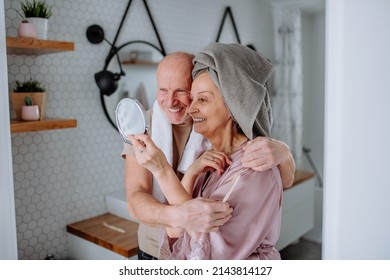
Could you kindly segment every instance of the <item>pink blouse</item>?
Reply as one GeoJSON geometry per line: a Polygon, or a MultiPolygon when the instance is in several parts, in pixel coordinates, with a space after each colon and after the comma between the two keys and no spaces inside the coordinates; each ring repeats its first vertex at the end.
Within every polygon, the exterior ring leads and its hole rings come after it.
{"type": "Polygon", "coordinates": [[[169,239],[165,233],[160,248],[160,259],[280,259],[280,255],[274,246],[279,237],[281,220],[282,188],[281,180],[278,168],[274,168],[261,172],[242,167],[241,160],[244,152],[242,147],[230,156],[232,163],[220,177],[217,172],[212,172],[207,178],[206,174],[201,175],[197,180],[194,191],[194,197],[200,196],[217,200],[222,200],[227,192],[231,189],[234,175],[238,172],[241,176],[235,188],[227,201],[234,210],[230,220],[220,227],[219,231],[205,234],[197,234],[196,238],[185,232],[178,240],[169,239]]]}

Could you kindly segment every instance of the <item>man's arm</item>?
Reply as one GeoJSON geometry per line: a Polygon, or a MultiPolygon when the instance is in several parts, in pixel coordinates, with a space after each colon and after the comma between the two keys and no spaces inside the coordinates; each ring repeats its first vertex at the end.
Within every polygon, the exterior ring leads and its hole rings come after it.
{"type": "Polygon", "coordinates": [[[200,198],[189,200],[180,205],[170,205],[162,204],[152,196],[152,174],[145,168],[137,163],[137,159],[133,156],[127,154],[125,166],[125,176],[126,192],[129,211],[134,218],[143,223],[158,227],[168,227],[183,228],[189,231],[195,231],[206,232],[215,231],[231,217],[232,211],[226,203],[200,198]]]}
{"type": "Polygon", "coordinates": [[[129,211],[131,216],[143,223],[158,227],[168,225],[167,214],[169,213],[165,213],[167,207],[152,196],[152,174],[146,169],[139,165],[135,157],[130,155],[126,155],[125,164],[125,177],[126,193],[129,211]]]}
{"type": "Polygon", "coordinates": [[[277,165],[278,169],[279,169],[282,181],[282,185],[284,189],[291,187],[294,181],[295,171],[296,167],[295,166],[295,162],[291,153],[292,152],[290,152],[287,160],[284,161],[277,165]]]}
{"type": "Polygon", "coordinates": [[[279,169],[282,181],[283,188],[288,188],[292,186],[294,180],[295,168],[295,162],[291,152],[288,146],[284,142],[276,140],[271,138],[265,137],[258,137],[248,142],[246,146],[244,147],[245,151],[244,155],[242,159],[242,163],[243,167],[247,167],[257,171],[263,171],[268,169],[276,165],[279,169]]]}

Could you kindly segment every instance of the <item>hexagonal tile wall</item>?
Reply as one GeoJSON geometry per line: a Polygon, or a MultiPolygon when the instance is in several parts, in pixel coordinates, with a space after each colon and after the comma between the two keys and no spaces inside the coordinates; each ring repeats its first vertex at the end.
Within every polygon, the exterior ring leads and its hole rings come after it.
{"type": "MultiPolygon", "coordinates": [[[[115,1],[114,5],[105,1],[97,1],[96,5],[88,5],[83,1],[46,1],[53,6],[53,15],[50,21],[49,39],[75,42],[76,51],[39,56],[23,56],[11,55],[7,56],[9,73],[9,85],[11,90],[15,80],[23,81],[31,77],[44,81],[48,94],[47,117],[74,118],[78,119],[78,127],[74,129],[12,134],[12,144],[18,248],[19,259],[43,259],[50,253],[58,259],[67,259],[67,251],[66,224],[106,212],[103,195],[123,188],[123,161],[120,156],[122,145],[119,136],[106,120],[102,111],[97,88],[92,75],[101,68],[108,46],[92,46],[85,38],[85,26],[98,21],[105,26],[117,26],[116,19],[121,17],[122,11],[121,7],[126,1],[115,1]],[[112,16],[102,16],[109,10],[112,16]]],[[[15,36],[20,19],[15,11],[20,9],[20,2],[5,0],[7,36],[15,36]]]]}

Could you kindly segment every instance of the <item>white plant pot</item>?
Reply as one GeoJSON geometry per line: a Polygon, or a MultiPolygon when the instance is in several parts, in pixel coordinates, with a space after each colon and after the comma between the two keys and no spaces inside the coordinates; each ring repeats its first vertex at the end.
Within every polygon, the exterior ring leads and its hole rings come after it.
{"type": "Polygon", "coordinates": [[[39,112],[39,108],[38,105],[32,105],[30,106],[22,106],[21,116],[22,120],[29,121],[33,121],[38,120],[40,116],[39,112]]]}
{"type": "Polygon", "coordinates": [[[48,27],[48,19],[44,18],[30,17],[25,19],[27,20],[27,21],[34,24],[36,29],[36,38],[45,40],[47,39],[48,27]]]}

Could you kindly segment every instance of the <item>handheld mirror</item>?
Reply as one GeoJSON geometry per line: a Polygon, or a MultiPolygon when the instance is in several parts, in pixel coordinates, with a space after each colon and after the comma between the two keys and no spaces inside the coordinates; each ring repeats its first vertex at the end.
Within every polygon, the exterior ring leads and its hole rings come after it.
{"type": "Polygon", "coordinates": [[[133,135],[138,134],[147,133],[149,129],[148,126],[149,123],[147,114],[142,104],[135,99],[129,98],[123,98],[118,104],[115,111],[116,119],[116,123],[122,139],[125,143],[132,144],[130,140],[126,139],[128,135],[133,135]]]}

